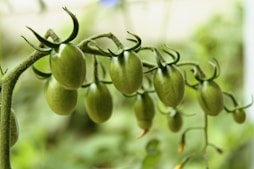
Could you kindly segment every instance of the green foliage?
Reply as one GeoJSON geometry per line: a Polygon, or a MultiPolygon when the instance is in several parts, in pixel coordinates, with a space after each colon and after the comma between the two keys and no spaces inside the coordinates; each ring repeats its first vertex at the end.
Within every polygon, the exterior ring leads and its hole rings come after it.
{"type": "Polygon", "coordinates": [[[147,153],[142,163],[142,165],[141,169],[154,169],[159,168],[159,165],[161,153],[159,146],[159,140],[155,139],[153,139],[149,141],[146,146],[146,153],[147,153]]]}

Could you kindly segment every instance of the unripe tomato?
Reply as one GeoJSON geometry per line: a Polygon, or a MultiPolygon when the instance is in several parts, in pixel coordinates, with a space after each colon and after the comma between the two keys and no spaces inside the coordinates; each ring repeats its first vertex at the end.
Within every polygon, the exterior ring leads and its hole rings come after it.
{"type": "Polygon", "coordinates": [[[72,44],[68,43],[66,44],[62,44],[56,49],[51,52],[50,61],[50,66],[52,73],[58,82],[62,84],[65,88],[70,89],[76,89],[80,87],[83,83],[85,79],[86,71],[86,66],[85,62],[84,55],[80,49],[76,46],[72,44]]]}
{"type": "Polygon", "coordinates": [[[233,117],[235,121],[236,122],[240,124],[244,123],[246,119],[246,112],[242,109],[237,109],[237,110],[233,112],[233,117]]]}
{"type": "Polygon", "coordinates": [[[218,115],[222,110],[224,107],[223,94],[221,89],[217,83],[213,81],[203,81],[198,87],[197,91],[197,95],[199,103],[204,112],[209,115],[214,116],[218,115]]]}
{"type": "Polygon", "coordinates": [[[92,121],[93,121],[96,123],[102,123],[106,121],[111,117],[113,109],[113,100],[111,95],[110,92],[105,84],[101,83],[92,83],[89,87],[87,93],[87,95],[85,99],[85,103],[88,115],[92,121]]]}
{"type": "Polygon", "coordinates": [[[167,106],[176,107],[182,100],[184,95],[185,87],[185,81],[183,76],[181,72],[177,66],[173,65],[167,65],[167,66],[163,68],[159,68],[155,71],[154,78],[154,87],[157,94],[160,100],[167,106]]]}
{"type": "Polygon", "coordinates": [[[110,74],[112,81],[112,82],[117,89],[121,92],[125,94],[130,94],[138,90],[142,83],[143,75],[143,69],[141,61],[135,52],[126,51],[121,55],[117,57],[113,57],[110,66],[110,74]]]}
{"type": "MultiPolygon", "coordinates": [[[[10,122],[10,147],[13,147],[16,143],[18,139],[19,135],[19,129],[17,120],[13,109],[11,109],[10,122]]],[[[0,107],[0,115],[1,113],[1,105],[0,107]]]]}
{"type": "Polygon", "coordinates": [[[77,101],[77,90],[71,90],[64,88],[52,75],[47,81],[44,90],[44,94],[47,102],[52,111],[60,115],[67,115],[71,113],[75,108],[77,101]]]}
{"type": "Polygon", "coordinates": [[[135,114],[138,124],[139,127],[144,130],[148,130],[151,128],[153,120],[155,113],[155,109],[153,101],[150,95],[146,92],[142,94],[137,96],[137,100],[135,101],[134,108],[135,114]]]}
{"type": "Polygon", "coordinates": [[[19,129],[17,120],[13,110],[11,110],[10,123],[10,147],[13,147],[17,141],[19,136],[19,129]]]}
{"type": "Polygon", "coordinates": [[[169,129],[173,132],[177,132],[182,128],[183,122],[182,115],[178,112],[175,113],[175,114],[171,116],[170,114],[167,119],[168,121],[168,125],[169,129]]]}

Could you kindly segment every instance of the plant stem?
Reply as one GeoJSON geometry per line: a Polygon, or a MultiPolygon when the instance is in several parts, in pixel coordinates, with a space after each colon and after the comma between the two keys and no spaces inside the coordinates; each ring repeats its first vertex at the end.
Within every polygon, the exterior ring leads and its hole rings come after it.
{"type": "Polygon", "coordinates": [[[10,158],[10,142],[9,144],[10,138],[10,116],[11,112],[12,100],[13,91],[17,81],[22,73],[27,69],[34,63],[39,59],[48,54],[43,53],[35,52],[32,55],[27,58],[20,64],[14,68],[11,72],[7,72],[2,78],[1,80],[2,90],[1,97],[2,97],[1,101],[2,101],[0,121],[0,169],[11,169],[10,158]]]}
{"type": "MultiPolygon", "coordinates": [[[[11,71],[4,74],[2,78],[0,79],[1,87],[1,103],[2,101],[0,120],[0,169],[11,169],[10,156],[10,118],[12,103],[12,99],[13,91],[17,81],[24,71],[28,69],[34,63],[41,58],[49,54],[50,52],[51,51],[42,53],[37,51],[35,51],[32,55],[27,58],[17,66],[11,71]]],[[[88,44],[91,39],[93,40],[98,39],[104,37],[106,37],[110,39],[115,43],[117,47],[122,47],[122,45],[118,39],[111,33],[107,33],[109,34],[103,34],[95,36],[81,42],[79,46],[84,52],[92,54],[97,54],[102,55],[102,53],[98,50],[89,48],[88,44]]],[[[49,34],[46,36],[52,36],[53,33],[50,29],[47,34],[49,34]]]]}
{"type": "Polygon", "coordinates": [[[208,116],[205,112],[204,115],[204,136],[205,142],[204,151],[203,149],[204,153],[206,153],[206,150],[209,144],[208,139],[208,116]]]}
{"type": "Polygon", "coordinates": [[[78,44],[78,46],[84,53],[88,53],[96,55],[100,55],[108,57],[111,57],[111,54],[108,52],[103,52],[103,54],[100,50],[93,48],[92,48],[89,46],[89,42],[93,40],[104,38],[108,38],[112,40],[119,49],[123,49],[123,45],[115,35],[111,33],[104,33],[106,34],[101,34],[90,37],[89,38],[82,41],[78,44]]]}

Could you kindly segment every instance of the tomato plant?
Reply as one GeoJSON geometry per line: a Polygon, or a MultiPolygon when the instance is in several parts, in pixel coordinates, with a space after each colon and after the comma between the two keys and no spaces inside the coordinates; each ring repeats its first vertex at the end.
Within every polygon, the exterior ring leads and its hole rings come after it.
{"type": "MultiPolygon", "coordinates": [[[[134,115],[136,119],[138,127],[144,130],[144,134],[153,128],[154,120],[157,111],[164,115],[157,104],[161,102],[166,109],[174,110],[166,113],[167,117],[166,124],[170,131],[175,133],[181,131],[185,122],[182,117],[188,114],[178,110],[180,106],[184,106],[185,87],[187,86],[196,91],[197,99],[204,117],[202,123],[197,124],[201,126],[187,126],[181,134],[180,148],[180,152],[184,151],[185,143],[192,139],[185,134],[193,130],[201,130],[204,136],[202,138],[204,142],[201,154],[205,156],[209,153],[206,148],[210,147],[214,148],[218,153],[222,153],[222,149],[211,143],[208,131],[208,115],[216,118],[218,114],[224,111],[228,114],[232,115],[236,123],[244,123],[246,119],[246,114],[245,110],[253,104],[241,105],[233,94],[223,90],[218,82],[214,81],[220,76],[220,67],[219,62],[214,58],[211,63],[214,71],[212,77],[207,77],[207,73],[201,68],[198,62],[189,61],[185,62],[181,61],[180,53],[168,47],[164,48],[147,47],[142,45],[140,36],[127,32],[135,38],[127,38],[131,43],[135,43],[132,47],[126,48],[124,44],[112,33],[101,34],[89,37],[78,44],[71,42],[78,35],[79,25],[78,21],[75,15],[66,8],[63,9],[72,18],[73,24],[73,30],[69,37],[62,41],[60,39],[52,29],[48,30],[44,38],[31,28],[27,27],[35,36],[41,44],[39,46],[35,45],[23,37],[26,42],[35,50],[35,53],[25,60],[12,71],[3,71],[1,67],[0,72],[1,112],[0,127],[1,127],[0,140],[0,169],[10,169],[10,147],[16,143],[18,136],[18,127],[16,118],[12,108],[12,98],[13,90],[17,81],[21,74],[31,67],[40,80],[45,80],[44,96],[48,105],[52,111],[59,115],[70,115],[76,108],[78,100],[78,94],[80,90],[86,90],[86,94],[82,97],[85,111],[90,119],[98,125],[109,120],[113,114],[113,100],[116,95],[110,94],[118,90],[126,99],[132,96],[136,96],[136,100],[132,105],[134,109],[134,115]],[[112,49],[105,50],[97,41],[103,38],[107,38],[116,45],[118,53],[114,53],[112,49]],[[37,61],[43,57],[47,59],[50,66],[50,72],[45,72],[34,65],[37,61]],[[148,62],[140,57],[140,52],[147,49],[153,52],[151,56],[155,58],[155,62],[148,62]],[[91,57],[94,60],[93,69],[88,66],[87,57],[91,57]],[[87,71],[87,67],[89,67],[89,72],[94,75],[92,80],[86,75],[87,71]],[[189,76],[193,76],[196,84],[191,84],[188,80],[189,76]],[[173,60],[170,62],[162,56],[161,51],[173,60]],[[98,57],[108,59],[109,64],[103,63],[98,57]],[[184,65],[191,70],[187,77],[186,69],[182,69],[184,65]],[[225,98],[230,99],[231,106],[226,105],[225,98]],[[47,39],[50,37],[53,42],[47,39]],[[107,86],[112,84],[112,87],[107,86]]],[[[149,167],[149,159],[153,159],[152,166],[157,166],[161,153],[158,148],[159,143],[157,139],[153,139],[148,143],[146,148],[147,154],[143,162],[143,167],[149,167]]],[[[186,163],[191,159],[196,157],[193,153],[177,165],[177,168],[183,168],[186,163]]],[[[208,168],[208,159],[204,158],[206,166],[208,168]]]]}

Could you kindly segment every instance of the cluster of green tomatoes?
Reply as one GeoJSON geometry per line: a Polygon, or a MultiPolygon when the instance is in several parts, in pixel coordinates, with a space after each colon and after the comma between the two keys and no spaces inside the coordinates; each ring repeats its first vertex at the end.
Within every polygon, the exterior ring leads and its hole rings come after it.
{"type": "MultiPolygon", "coordinates": [[[[75,108],[77,102],[78,88],[87,88],[85,100],[85,104],[88,115],[93,122],[98,123],[102,123],[106,121],[111,117],[113,109],[113,98],[107,84],[113,84],[115,88],[125,96],[136,96],[136,100],[134,106],[134,110],[138,125],[145,133],[151,128],[156,109],[155,102],[151,94],[155,93],[159,101],[166,107],[171,107],[170,112],[166,112],[167,116],[169,129],[175,132],[180,130],[183,122],[182,118],[183,114],[177,108],[183,101],[186,85],[197,91],[197,99],[203,111],[210,116],[217,116],[223,109],[232,114],[236,122],[241,123],[245,122],[246,116],[245,109],[251,105],[239,106],[239,104],[233,95],[227,92],[223,92],[220,87],[214,80],[218,77],[220,71],[218,62],[214,59],[211,63],[214,69],[214,73],[211,77],[207,77],[198,64],[191,62],[180,62],[180,55],[177,51],[167,48],[161,51],[173,60],[168,63],[157,48],[141,46],[141,40],[137,35],[130,33],[135,39],[127,39],[136,44],[129,48],[124,48],[122,44],[112,35],[108,38],[112,38],[119,50],[117,54],[108,49],[107,51],[102,49],[94,40],[103,37],[102,35],[92,39],[88,39],[84,45],[78,46],[70,42],[77,36],[78,28],[78,22],[75,16],[66,8],[63,9],[72,17],[74,25],[73,31],[67,39],[59,42],[58,37],[56,42],[48,41],[33,30],[29,28],[41,43],[41,47],[37,47],[29,42],[28,43],[39,52],[48,52],[49,56],[50,74],[46,74],[33,67],[34,72],[38,75],[46,77],[45,92],[46,101],[53,112],[62,115],[70,114],[75,108]],[[98,76],[98,62],[96,54],[110,58],[110,64],[107,71],[109,72],[111,81],[105,81],[98,76]],[[94,77],[92,82],[86,83],[86,50],[94,55],[94,77]],[[140,60],[138,53],[144,50],[151,51],[156,60],[156,64],[140,60]],[[180,68],[182,66],[190,66],[197,83],[192,85],[187,81],[186,76],[180,68]],[[230,109],[224,105],[224,96],[228,96],[232,101],[234,107],[230,109]],[[93,43],[93,48],[88,45],[93,43]]],[[[100,64],[105,72],[105,67],[100,64]]]]}
{"type": "MultiPolygon", "coordinates": [[[[63,8],[72,19],[74,27],[72,32],[66,40],[61,41],[57,35],[50,29],[44,38],[32,29],[28,27],[40,42],[39,46],[32,44],[24,37],[28,44],[36,50],[40,54],[47,56],[50,72],[45,73],[33,64],[32,69],[37,76],[45,80],[44,94],[47,102],[51,110],[57,114],[62,115],[69,115],[75,110],[78,99],[78,92],[80,88],[86,88],[85,103],[86,111],[90,119],[96,123],[103,123],[111,118],[113,111],[113,97],[109,89],[108,85],[113,85],[116,90],[123,94],[126,98],[131,97],[136,97],[133,110],[137,121],[137,125],[143,130],[142,136],[146,134],[152,126],[154,117],[157,110],[167,117],[167,123],[168,127],[172,132],[176,132],[180,131],[183,125],[183,113],[179,108],[183,103],[186,85],[196,91],[197,96],[197,100],[204,113],[204,127],[189,128],[183,132],[181,142],[178,151],[182,152],[184,148],[186,133],[192,129],[199,129],[204,130],[207,136],[207,116],[217,116],[220,112],[225,111],[233,116],[234,121],[241,124],[246,121],[246,114],[245,109],[249,107],[253,104],[253,99],[250,104],[244,105],[240,104],[232,93],[223,91],[220,86],[215,80],[220,74],[220,67],[218,61],[214,58],[210,63],[213,69],[212,75],[208,77],[197,62],[180,62],[180,53],[166,46],[160,49],[153,47],[146,47],[141,45],[141,40],[139,36],[128,32],[133,38],[126,39],[135,44],[131,47],[127,48],[111,33],[94,36],[83,41],[77,45],[71,42],[78,35],[79,26],[77,18],[67,8],[63,8]],[[110,49],[102,49],[96,40],[103,38],[107,38],[113,41],[119,51],[114,52],[110,49]],[[93,77],[92,81],[87,82],[87,70],[88,66],[87,57],[89,56],[93,57],[93,77]],[[154,62],[141,59],[140,54],[143,50],[154,58],[154,62]],[[186,66],[195,80],[195,84],[191,84],[187,79],[186,69],[181,69],[186,66]],[[101,63],[98,57],[104,57],[109,59],[109,66],[101,63]],[[225,105],[225,98],[231,101],[231,107],[225,105]],[[110,76],[110,80],[105,80],[106,74],[110,76]],[[53,39],[53,42],[48,40],[49,37],[53,39]],[[98,75],[102,72],[102,76],[98,75]]],[[[18,127],[17,122],[12,109],[10,124],[10,145],[13,146],[18,138],[18,127]]],[[[205,137],[206,141],[205,150],[207,146],[212,146],[221,152],[221,150],[208,142],[206,135],[205,137]]],[[[180,169],[188,161],[185,161],[176,167],[180,169]]]]}

